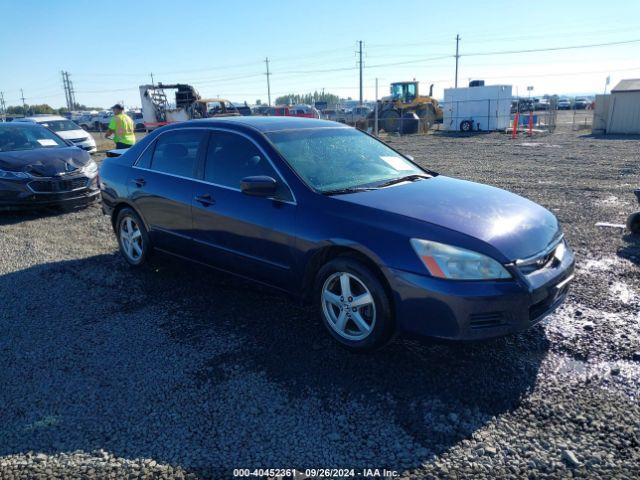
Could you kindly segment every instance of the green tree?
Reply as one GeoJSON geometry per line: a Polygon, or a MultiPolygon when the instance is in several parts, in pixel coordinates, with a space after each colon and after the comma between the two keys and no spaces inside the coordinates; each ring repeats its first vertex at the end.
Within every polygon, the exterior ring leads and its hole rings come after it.
{"type": "Polygon", "coordinates": [[[275,105],[281,105],[310,104],[312,105],[316,102],[327,102],[327,104],[337,104],[341,102],[339,96],[329,93],[323,93],[316,91],[312,93],[298,94],[292,93],[275,98],[275,105]]]}
{"type": "Polygon", "coordinates": [[[22,105],[18,106],[9,106],[6,110],[7,114],[12,115],[23,115],[25,116],[37,114],[54,114],[58,111],[47,104],[37,104],[35,105],[26,105],[26,111],[22,105]]]}

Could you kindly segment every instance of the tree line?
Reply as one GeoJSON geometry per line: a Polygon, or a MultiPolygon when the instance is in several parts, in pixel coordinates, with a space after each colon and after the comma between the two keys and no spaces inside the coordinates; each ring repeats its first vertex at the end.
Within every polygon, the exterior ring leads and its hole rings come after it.
{"type": "Polygon", "coordinates": [[[277,97],[275,100],[275,105],[284,105],[307,104],[313,105],[316,102],[325,102],[330,105],[336,104],[340,103],[340,97],[337,95],[315,91],[314,93],[298,94],[293,93],[277,97]]]}
{"type": "MultiPolygon", "coordinates": [[[[53,114],[62,115],[69,111],[66,107],[54,108],[47,104],[36,104],[32,105],[7,106],[5,113],[8,115],[25,116],[40,114],[53,114]]],[[[76,106],[76,110],[82,111],[87,110],[101,110],[101,108],[93,107],[88,107],[84,105],[78,104],[76,106]]]]}

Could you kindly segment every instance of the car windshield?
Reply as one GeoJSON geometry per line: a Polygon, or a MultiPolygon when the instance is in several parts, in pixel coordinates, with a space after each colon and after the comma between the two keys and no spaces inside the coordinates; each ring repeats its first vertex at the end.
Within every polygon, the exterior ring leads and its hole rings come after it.
{"type": "Polygon", "coordinates": [[[54,148],[68,146],[63,140],[51,131],[41,126],[18,126],[4,125],[0,127],[0,151],[4,152],[11,151],[32,150],[44,148],[54,148]]]}
{"type": "Polygon", "coordinates": [[[392,180],[412,175],[425,175],[425,172],[379,141],[355,129],[349,128],[322,128],[272,132],[266,134],[288,163],[311,187],[320,192],[327,192],[342,189],[353,189],[385,183],[392,180]]]}
{"type": "Polygon", "coordinates": [[[52,121],[38,122],[38,123],[56,132],[65,131],[80,130],[81,128],[76,124],[72,121],[68,120],[50,120],[52,121]]]}

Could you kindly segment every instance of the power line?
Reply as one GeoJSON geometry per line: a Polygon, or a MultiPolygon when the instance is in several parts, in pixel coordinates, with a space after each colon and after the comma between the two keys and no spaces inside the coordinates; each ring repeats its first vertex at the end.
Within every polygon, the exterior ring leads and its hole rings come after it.
{"type": "Polygon", "coordinates": [[[618,45],[637,43],[640,42],[640,39],[634,39],[625,41],[611,42],[592,44],[575,45],[571,46],[553,47],[534,49],[515,50],[480,52],[474,52],[465,54],[460,56],[485,56],[492,55],[513,54],[528,53],[552,51],[566,50],[586,48],[609,46],[618,45]]]}

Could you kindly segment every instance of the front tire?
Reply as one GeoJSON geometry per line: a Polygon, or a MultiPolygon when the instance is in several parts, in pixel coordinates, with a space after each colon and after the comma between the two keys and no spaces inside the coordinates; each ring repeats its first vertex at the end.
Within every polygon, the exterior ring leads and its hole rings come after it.
{"type": "Polygon", "coordinates": [[[463,132],[468,132],[472,131],[473,127],[473,123],[472,122],[468,120],[465,120],[461,122],[460,127],[460,131],[463,132]]]}
{"type": "Polygon", "coordinates": [[[138,214],[129,208],[124,208],[118,214],[116,222],[116,233],[120,251],[125,260],[133,267],[139,267],[143,265],[147,262],[151,249],[151,245],[148,234],[141,219],[138,214]]]}
{"type": "Polygon", "coordinates": [[[387,293],[381,282],[372,270],[361,262],[349,257],[339,257],[325,264],[317,274],[316,281],[315,296],[321,319],[331,336],[347,349],[358,352],[375,350],[383,346],[392,338],[395,328],[391,303],[387,293]]]}

